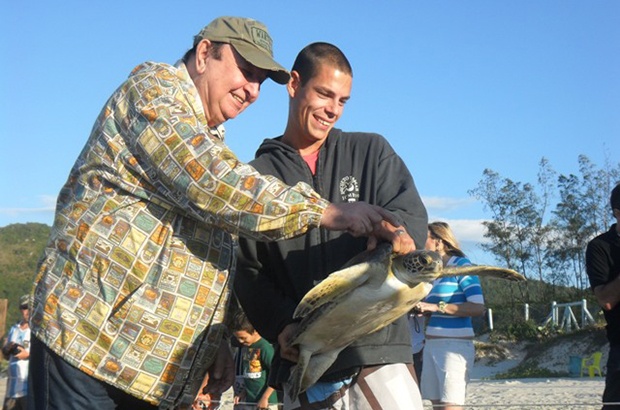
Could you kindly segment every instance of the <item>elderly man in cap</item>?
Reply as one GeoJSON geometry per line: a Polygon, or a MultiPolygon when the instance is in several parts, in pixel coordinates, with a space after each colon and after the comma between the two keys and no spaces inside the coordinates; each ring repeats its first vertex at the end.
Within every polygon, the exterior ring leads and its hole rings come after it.
{"type": "Polygon", "coordinates": [[[29,319],[29,295],[22,295],[19,300],[19,308],[22,316],[19,322],[12,326],[9,331],[7,339],[2,348],[2,353],[5,359],[9,360],[7,386],[3,410],[25,410],[27,406],[28,376],[28,363],[30,355],[30,348],[31,332],[28,321],[29,319]]]}
{"type": "Polygon", "coordinates": [[[262,175],[236,158],[224,142],[224,122],[237,116],[258,98],[261,83],[268,77],[284,85],[290,76],[273,58],[272,41],[265,26],[255,20],[224,16],[213,21],[195,37],[193,48],[176,65],[148,62],[138,66],[112,95],[97,118],[91,134],[59,195],[54,224],[35,279],[31,320],[32,332],[30,409],[187,408],[191,405],[206,374],[209,379],[204,391],[216,395],[228,388],[235,377],[228,342],[224,339],[238,235],[264,241],[295,237],[319,226],[390,241],[403,253],[413,249],[411,237],[394,235],[396,220],[388,211],[365,203],[330,204],[303,182],[290,187],[274,177],[262,175]]]}

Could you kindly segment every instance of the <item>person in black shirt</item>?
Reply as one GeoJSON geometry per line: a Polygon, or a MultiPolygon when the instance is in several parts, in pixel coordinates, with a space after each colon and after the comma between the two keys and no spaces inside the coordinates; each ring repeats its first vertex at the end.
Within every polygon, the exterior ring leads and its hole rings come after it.
{"type": "Polygon", "coordinates": [[[610,202],[615,222],[608,231],[596,237],[589,242],[586,252],[586,269],[591,286],[597,299],[603,310],[607,325],[607,335],[610,345],[610,350],[607,365],[606,381],[603,396],[603,409],[620,409],[620,405],[609,405],[604,403],[620,403],[620,271],[620,224],[620,183],[612,190],[610,202]]]}

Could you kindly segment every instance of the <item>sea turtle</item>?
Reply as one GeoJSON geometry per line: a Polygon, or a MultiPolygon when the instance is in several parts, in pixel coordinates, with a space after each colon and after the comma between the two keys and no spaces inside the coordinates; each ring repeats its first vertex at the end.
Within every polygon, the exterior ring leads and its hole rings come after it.
{"type": "Polygon", "coordinates": [[[521,274],[513,270],[490,266],[444,267],[440,256],[435,252],[420,250],[401,256],[393,255],[391,244],[384,243],[369,251],[363,252],[350,260],[341,270],[332,273],[308,292],[297,306],[293,317],[301,320],[297,329],[291,340],[291,345],[299,347],[299,359],[290,376],[291,398],[295,397],[317,381],[336,359],[340,351],[360,337],[385,327],[409,311],[430,292],[433,280],[440,277],[466,275],[493,276],[515,281],[526,280],[521,274]]]}

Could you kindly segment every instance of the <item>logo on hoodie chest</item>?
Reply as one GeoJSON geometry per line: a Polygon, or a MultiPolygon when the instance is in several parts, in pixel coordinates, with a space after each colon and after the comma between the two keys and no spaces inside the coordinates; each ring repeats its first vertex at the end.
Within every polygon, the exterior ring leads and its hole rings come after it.
{"type": "Polygon", "coordinates": [[[342,201],[347,202],[355,202],[359,200],[359,186],[358,182],[355,177],[351,176],[344,176],[340,181],[339,188],[342,200],[342,201]]]}

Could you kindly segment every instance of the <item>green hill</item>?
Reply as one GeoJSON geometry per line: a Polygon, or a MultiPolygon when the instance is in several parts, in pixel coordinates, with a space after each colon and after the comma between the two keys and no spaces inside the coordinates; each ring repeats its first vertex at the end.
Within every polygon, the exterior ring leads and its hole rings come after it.
{"type": "Polygon", "coordinates": [[[51,227],[47,225],[38,223],[29,223],[25,224],[13,224],[0,228],[0,299],[9,299],[7,318],[7,328],[19,320],[20,314],[17,308],[19,297],[31,291],[33,279],[38,261],[47,241],[51,227]]]}

